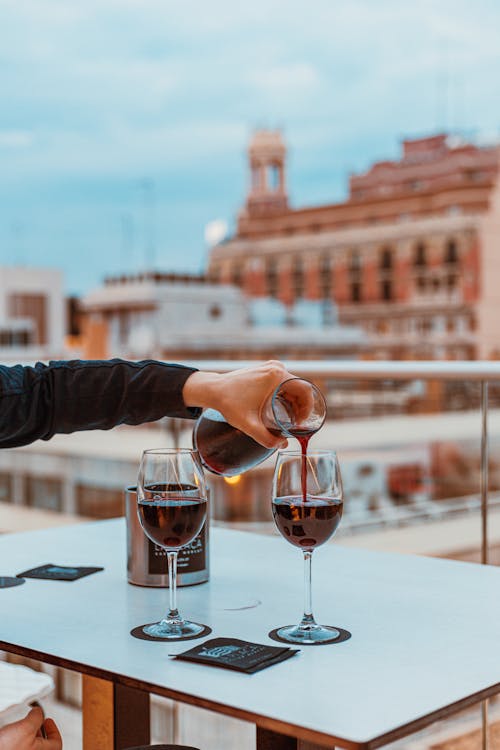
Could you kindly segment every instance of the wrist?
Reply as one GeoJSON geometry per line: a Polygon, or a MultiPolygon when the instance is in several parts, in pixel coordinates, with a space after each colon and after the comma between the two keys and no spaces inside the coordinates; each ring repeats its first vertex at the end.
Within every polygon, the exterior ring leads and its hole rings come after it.
{"type": "Polygon", "coordinates": [[[200,408],[212,407],[216,408],[217,400],[217,392],[220,387],[219,382],[221,378],[220,374],[212,372],[208,372],[196,371],[189,376],[184,384],[182,393],[184,401],[186,407],[202,407],[200,408]]]}

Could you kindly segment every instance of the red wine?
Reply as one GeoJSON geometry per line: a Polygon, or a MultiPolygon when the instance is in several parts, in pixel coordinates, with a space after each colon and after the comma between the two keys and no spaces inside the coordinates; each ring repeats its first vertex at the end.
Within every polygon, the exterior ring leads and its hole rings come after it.
{"type": "Polygon", "coordinates": [[[199,497],[199,490],[195,486],[187,485],[175,485],[155,484],[144,488],[144,499],[138,501],[138,511],[141,524],[145,532],[150,539],[164,548],[175,550],[187,545],[199,534],[206,518],[207,508],[206,498],[199,497]]]}
{"type": "Polygon", "coordinates": [[[220,413],[212,409],[208,409],[204,412],[197,425],[194,435],[195,447],[199,452],[203,465],[213,473],[226,476],[238,475],[260,463],[274,452],[274,449],[266,448],[238,429],[228,424],[220,413]]]}
{"type": "Polygon", "coordinates": [[[298,428],[291,428],[288,433],[296,438],[300,444],[302,456],[301,459],[301,483],[302,497],[304,504],[307,500],[307,450],[310,439],[314,433],[311,431],[298,428]]]}
{"type": "Polygon", "coordinates": [[[279,497],[273,500],[272,507],[274,519],[277,527],[284,538],[292,544],[306,550],[311,550],[325,543],[335,532],[342,518],[343,502],[341,498],[324,498],[308,495],[305,502],[300,495],[295,496],[279,497]]]}

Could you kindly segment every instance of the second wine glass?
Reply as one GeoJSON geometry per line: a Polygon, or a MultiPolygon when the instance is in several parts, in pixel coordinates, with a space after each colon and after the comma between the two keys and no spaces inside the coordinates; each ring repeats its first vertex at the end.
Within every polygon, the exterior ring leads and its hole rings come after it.
{"type": "Polygon", "coordinates": [[[281,627],[275,632],[281,639],[292,643],[313,644],[333,641],[340,636],[340,631],[330,625],[320,625],[315,621],[312,610],[311,575],[311,562],[313,551],[332,537],[340,523],[343,511],[343,494],[339,463],[336,455],[332,450],[309,451],[305,457],[300,451],[279,451],[274,472],[272,510],[276,526],[285,540],[304,551],[304,614],[299,624],[281,627]]]}
{"type": "Polygon", "coordinates": [[[176,600],[177,557],[179,550],[193,541],[200,531],[206,519],[207,511],[207,496],[204,475],[197,453],[189,449],[170,450],[160,449],[144,450],[140,467],[137,486],[138,514],[140,522],[145,533],[153,542],[166,550],[168,562],[170,606],[168,612],[160,622],[143,627],[145,635],[168,640],[177,640],[196,637],[207,631],[204,625],[184,620],[178,612],[176,600]]]}

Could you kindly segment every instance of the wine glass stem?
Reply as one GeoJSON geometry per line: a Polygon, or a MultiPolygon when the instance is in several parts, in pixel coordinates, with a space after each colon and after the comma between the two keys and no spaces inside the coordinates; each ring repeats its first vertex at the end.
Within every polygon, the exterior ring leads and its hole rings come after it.
{"type": "Polygon", "coordinates": [[[180,620],[176,602],[177,592],[177,551],[167,551],[169,583],[169,611],[166,619],[171,620],[180,620]]]}
{"type": "Polygon", "coordinates": [[[311,587],[312,551],[304,551],[304,612],[302,620],[300,624],[303,628],[315,624],[314,617],[312,611],[312,587],[311,587]]]}

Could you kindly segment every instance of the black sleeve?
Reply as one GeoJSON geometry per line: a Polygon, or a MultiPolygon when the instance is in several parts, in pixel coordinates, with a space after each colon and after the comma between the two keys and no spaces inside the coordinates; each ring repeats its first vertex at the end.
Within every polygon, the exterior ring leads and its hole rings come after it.
{"type": "Polygon", "coordinates": [[[30,443],[37,439],[49,440],[54,434],[95,429],[109,429],[120,424],[134,425],[159,419],[164,416],[196,418],[202,410],[185,407],[182,394],[184,383],[195,370],[184,366],[153,361],[130,362],[114,359],[101,361],[57,361],[46,364],[38,363],[33,367],[18,365],[10,367],[0,365],[0,448],[14,447],[30,443]]]}

